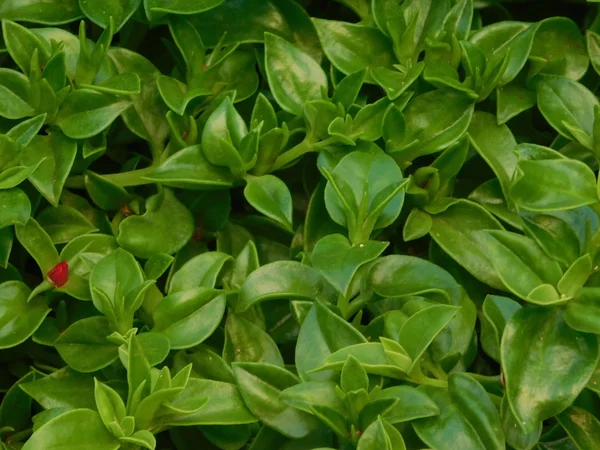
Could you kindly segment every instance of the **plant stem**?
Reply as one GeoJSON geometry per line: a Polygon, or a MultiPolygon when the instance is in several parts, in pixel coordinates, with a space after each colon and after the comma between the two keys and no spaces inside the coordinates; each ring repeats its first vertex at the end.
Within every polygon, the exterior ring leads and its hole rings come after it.
{"type": "MultiPolygon", "coordinates": [[[[104,175],[100,175],[109,181],[119,186],[124,187],[144,185],[153,183],[152,181],[144,179],[144,177],[150,174],[156,168],[152,167],[145,168],[127,172],[104,175]]],[[[64,186],[67,188],[78,189],[85,189],[84,175],[75,175],[67,178],[64,186]]]]}
{"type": "Polygon", "coordinates": [[[282,153],[276,160],[271,170],[272,171],[279,170],[303,155],[310,152],[314,150],[313,142],[307,138],[306,138],[297,145],[286,152],[282,153]]]}

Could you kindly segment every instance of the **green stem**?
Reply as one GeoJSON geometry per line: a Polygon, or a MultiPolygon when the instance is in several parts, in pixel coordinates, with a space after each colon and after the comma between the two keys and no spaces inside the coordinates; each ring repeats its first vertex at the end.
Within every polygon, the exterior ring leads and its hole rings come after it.
{"type": "MultiPolygon", "coordinates": [[[[102,175],[107,180],[119,186],[124,187],[136,186],[148,184],[152,184],[152,181],[143,178],[154,171],[155,167],[149,167],[147,168],[121,173],[102,175]]],[[[67,188],[76,189],[85,189],[84,175],[75,175],[67,178],[64,186],[67,188]]]]}
{"type": "Polygon", "coordinates": [[[372,299],[373,295],[372,291],[368,291],[360,294],[348,305],[346,314],[346,318],[351,317],[358,312],[372,299]]]}
{"type": "Polygon", "coordinates": [[[314,143],[310,139],[306,138],[297,145],[286,152],[282,153],[276,160],[271,170],[272,171],[280,170],[281,169],[303,155],[312,151],[314,151],[314,143]]]}

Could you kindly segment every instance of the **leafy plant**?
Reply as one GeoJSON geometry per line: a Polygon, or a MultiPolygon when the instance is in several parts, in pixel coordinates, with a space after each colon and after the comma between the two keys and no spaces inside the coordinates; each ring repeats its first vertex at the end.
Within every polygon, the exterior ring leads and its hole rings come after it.
{"type": "Polygon", "coordinates": [[[194,450],[394,450],[599,449],[600,443],[600,203],[598,175],[600,156],[600,7],[594,1],[354,0],[5,0],[0,3],[0,373],[0,450],[194,450]]]}

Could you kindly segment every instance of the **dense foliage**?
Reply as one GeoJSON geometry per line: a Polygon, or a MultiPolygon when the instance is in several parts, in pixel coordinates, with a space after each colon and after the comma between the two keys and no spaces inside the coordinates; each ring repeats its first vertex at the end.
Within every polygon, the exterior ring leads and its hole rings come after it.
{"type": "Polygon", "coordinates": [[[600,446],[600,206],[597,177],[600,148],[600,20],[598,5],[586,2],[466,0],[1,0],[0,104],[0,448],[31,450],[213,450],[406,450],[597,450],[600,446]]]}

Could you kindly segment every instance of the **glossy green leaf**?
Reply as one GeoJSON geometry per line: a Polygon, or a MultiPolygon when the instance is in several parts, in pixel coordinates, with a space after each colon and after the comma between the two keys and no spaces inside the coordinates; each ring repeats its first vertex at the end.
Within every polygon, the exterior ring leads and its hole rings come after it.
{"type": "Polygon", "coordinates": [[[518,174],[511,187],[509,196],[518,206],[531,211],[544,212],[571,209],[597,202],[596,185],[595,176],[588,166],[579,161],[568,159],[556,159],[552,160],[523,160],[518,163],[518,174]]]}
{"type": "Polygon", "coordinates": [[[21,384],[20,388],[46,409],[60,408],[68,410],[80,408],[87,408],[91,409],[95,408],[94,387],[94,380],[92,375],[84,374],[75,371],[67,367],[65,367],[41,378],[21,384]]]}
{"type": "Polygon", "coordinates": [[[59,1],[52,1],[40,5],[36,0],[30,0],[26,1],[18,0],[8,0],[1,5],[0,10],[0,18],[21,21],[51,25],[57,25],[70,22],[78,19],[83,16],[77,0],[59,1]]]}
{"type": "Polygon", "coordinates": [[[118,346],[108,340],[107,336],[111,334],[109,323],[104,317],[97,316],[80,320],[74,323],[61,334],[54,344],[57,350],[61,356],[70,367],[80,372],[87,373],[94,372],[107,366],[117,359],[118,355],[118,346]]]}
{"type": "Polygon", "coordinates": [[[418,96],[411,100],[403,112],[406,119],[405,131],[401,134],[401,138],[387,143],[390,152],[403,161],[411,161],[417,157],[437,152],[455,143],[467,130],[473,114],[474,104],[472,99],[463,93],[447,90],[438,89],[418,96]]]}
{"type": "Polygon", "coordinates": [[[382,258],[374,264],[370,271],[370,282],[374,291],[384,297],[397,297],[419,295],[429,295],[440,300],[445,303],[454,304],[459,304],[460,294],[459,286],[450,274],[438,266],[416,257],[400,255],[391,255],[382,258]]]}
{"type": "Polygon", "coordinates": [[[206,158],[199,145],[194,145],[183,149],[173,155],[156,168],[144,178],[171,187],[191,189],[206,189],[225,188],[231,186],[233,182],[233,178],[230,172],[224,168],[213,165],[206,158]]]}
{"type": "Polygon", "coordinates": [[[34,115],[34,109],[29,103],[29,93],[30,85],[28,79],[22,74],[13,70],[5,68],[0,68],[0,99],[2,103],[0,107],[0,116],[10,119],[18,119],[34,115]]]}
{"type": "Polygon", "coordinates": [[[466,444],[473,449],[505,449],[505,443],[499,413],[481,385],[467,374],[455,373],[450,376],[448,390],[430,386],[424,386],[420,388],[433,399],[440,409],[440,415],[415,421],[413,425],[420,438],[432,448],[440,448],[457,449],[466,444]]]}
{"type": "Polygon", "coordinates": [[[578,407],[572,406],[557,416],[558,421],[575,443],[578,448],[584,450],[593,449],[600,438],[600,421],[589,412],[578,407]]]}
{"type": "Polygon", "coordinates": [[[565,410],[585,386],[596,366],[600,356],[597,339],[594,335],[577,332],[568,327],[560,310],[540,307],[529,307],[517,311],[508,322],[503,334],[501,347],[502,367],[506,382],[506,393],[511,408],[521,428],[527,433],[534,431],[541,421],[551,417],[565,410]],[[530,343],[526,348],[521,345],[524,341],[530,343]],[[558,366],[562,367],[560,372],[553,370],[558,366]]]}
{"type": "Polygon", "coordinates": [[[309,55],[305,53],[283,38],[271,33],[265,33],[265,66],[267,77],[275,99],[283,110],[296,114],[301,115],[306,101],[321,99],[321,87],[327,88],[327,78],[319,64],[309,55]]]}
{"type": "Polygon", "coordinates": [[[181,249],[193,235],[193,217],[188,209],[178,201],[171,190],[164,188],[161,192],[149,198],[146,203],[146,213],[140,216],[133,215],[123,220],[119,225],[119,233],[117,237],[120,246],[129,251],[138,257],[146,259],[157,253],[173,254],[181,249]]]}
{"type": "Polygon", "coordinates": [[[33,167],[38,164],[34,171],[29,175],[29,179],[36,188],[53,206],[57,206],[67,177],[70,172],[76,157],[77,147],[76,142],[70,139],[57,130],[46,136],[39,135],[35,136],[27,146],[22,149],[21,156],[21,161],[23,165],[33,167]]]}
{"type": "Polygon", "coordinates": [[[4,349],[14,347],[23,342],[35,332],[50,311],[43,296],[37,296],[33,300],[28,302],[28,298],[31,291],[26,285],[19,281],[6,281],[0,285],[0,348],[4,349]]]}
{"type": "Polygon", "coordinates": [[[122,116],[123,120],[133,133],[150,143],[153,147],[158,149],[162,148],[164,140],[168,134],[169,128],[165,116],[168,110],[161,98],[157,88],[156,81],[161,74],[152,63],[139,54],[123,48],[111,48],[108,55],[117,73],[136,73],[141,79],[141,90],[140,95],[133,96],[131,107],[123,111],[122,116]]]}
{"type": "Polygon", "coordinates": [[[87,409],[75,409],[59,416],[46,423],[35,432],[23,448],[27,450],[34,450],[54,447],[58,446],[68,449],[74,449],[83,445],[91,440],[92,444],[87,444],[91,450],[117,450],[120,446],[119,442],[104,426],[98,413],[95,411],[87,409]],[[86,433],[82,433],[78,432],[81,426],[85,426],[86,433]]]}
{"type": "Polygon", "coordinates": [[[93,232],[98,230],[86,217],[75,209],[68,206],[60,205],[57,207],[49,207],[44,210],[36,217],[39,224],[48,234],[54,244],[64,244],[79,236],[93,232]]]}
{"type": "Polygon", "coordinates": [[[538,107],[548,122],[562,135],[569,139],[576,140],[586,147],[591,148],[591,137],[593,132],[594,108],[600,104],[597,98],[583,85],[569,78],[546,78],[537,85],[537,95],[538,107]]]}
{"type": "Polygon", "coordinates": [[[597,288],[582,288],[577,294],[574,299],[567,304],[564,315],[564,319],[569,326],[574,329],[582,332],[600,334],[600,321],[597,314],[600,307],[600,302],[597,295],[598,293],[597,288]]]}
{"type": "Polygon", "coordinates": [[[348,295],[348,290],[354,277],[361,267],[377,258],[384,251],[387,246],[386,242],[369,241],[363,244],[353,245],[343,236],[339,234],[332,234],[325,237],[318,241],[314,248],[311,256],[311,260],[314,267],[319,270],[328,281],[343,295],[348,295]]]}
{"type": "Polygon", "coordinates": [[[227,320],[225,324],[225,343],[223,351],[223,356],[226,361],[231,362],[245,362],[271,364],[284,368],[284,362],[277,345],[269,335],[259,327],[246,319],[232,312],[227,315],[227,320]]]}
{"type": "Polygon", "coordinates": [[[264,175],[260,177],[251,177],[247,179],[247,184],[244,190],[244,196],[253,207],[266,216],[280,224],[288,230],[292,230],[292,216],[293,210],[292,197],[285,183],[278,178],[272,175],[264,175]]]}
{"type": "Polygon", "coordinates": [[[366,82],[373,82],[369,71],[378,67],[391,68],[396,61],[391,43],[377,28],[345,22],[331,20],[313,19],[316,28],[325,53],[334,66],[343,73],[348,74],[367,68],[366,82]]]}
{"type": "Polygon", "coordinates": [[[209,337],[220,323],[224,313],[226,304],[224,296],[218,295],[213,291],[203,288],[196,288],[171,294],[160,301],[153,313],[154,325],[153,331],[159,333],[168,338],[172,349],[179,349],[192,347],[199,344],[209,337]]]}
{"type": "Polygon", "coordinates": [[[565,17],[551,17],[542,21],[536,33],[531,50],[530,58],[540,58],[538,63],[541,67],[537,73],[557,75],[575,80],[580,79],[586,73],[589,63],[589,58],[586,51],[584,39],[576,23],[572,20],[565,17]]]}
{"type": "Polygon", "coordinates": [[[119,100],[104,94],[84,90],[80,90],[72,93],[67,96],[62,106],[58,117],[57,118],[57,123],[68,137],[76,139],[85,139],[96,135],[103,131],[124,111],[132,105],[128,102],[119,100]]]}
{"type": "Polygon", "coordinates": [[[318,427],[316,419],[308,414],[286,405],[279,398],[280,392],[300,382],[293,374],[284,369],[274,365],[254,363],[234,363],[233,369],[242,397],[251,412],[269,426],[288,437],[297,439],[305,436],[318,427]]]}
{"type": "MultiPolygon", "coordinates": [[[[543,285],[556,286],[562,276],[562,272],[557,262],[548,257],[537,245],[534,240],[518,234],[504,231],[486,231],[481,238],[485,244],[490,256],[493,266],[507,288],[516,295],[524,299],[528,299],[529,294],[535,289],[543,285]]],[[[546,300],[540,299],[535,303],[549,304],[557,299],[548,298],[546,300]]]]}
{"type": "Polygon", "coordinates": [[[261,267],[250,274],[242,286],[237,306],[238,311],[244,311],[260,301],[291,298],[313,300],[320,298],[328,298],[332,290],[327,281],[322,277],[318,271],[306,265],[293,261],[277,261],[261,267]]]}
{"type": "Polygon", "coordinates": [[[135,12],[139,6],[141,2],[140,0],[133,0],[104,2],[97,0],[79,0],[79,5],[84,14],[93,22],[103,28],[108,28],[110,25],[110,18],[112,17],[115,26],[114,33],[118,32],[121,28],[135,12]]]}
{"type": "Polygon", "coordinates": [[[322,365],[325,359],[332,354],[346,347],[367,342],[366,338],[357,330],[322,304],[318,302],[313,305],[301,326],[296,347],[296,366],[299,375],[303,381],[330,380],[336,379],[336,375],[332,372],[310,372],[314,369],[322,365]]]}
{"type": "Polygon", "coordinates": [[[19,225],[15,226],[15,233],[18,240],[36,262],[45,276],[60,261],[58,253],[55,248],[50,237],[34,219],[31,217],[25,225],[19,225]]]}
{"type": "Polygon", "coordinates": [[[16,224],[25,225],[29,219],[31,212],[31,202],[25,193],[21,190],[17,188],[0,191],[0,229],[16,224]]]}
{"type": "Polygon", "coordinates": [[[499,230],[503,228],[498,221],[481,207],[471,202],[461,201],[449,207],[439,214],[432,216],[433,222],[430,235],[440,247],[477,279],[493,287],[500,289],[504,288],[503,283],[496,272],[486,252],[482,251],[484,247],[476,231],[483,229],[499,230]]]}

